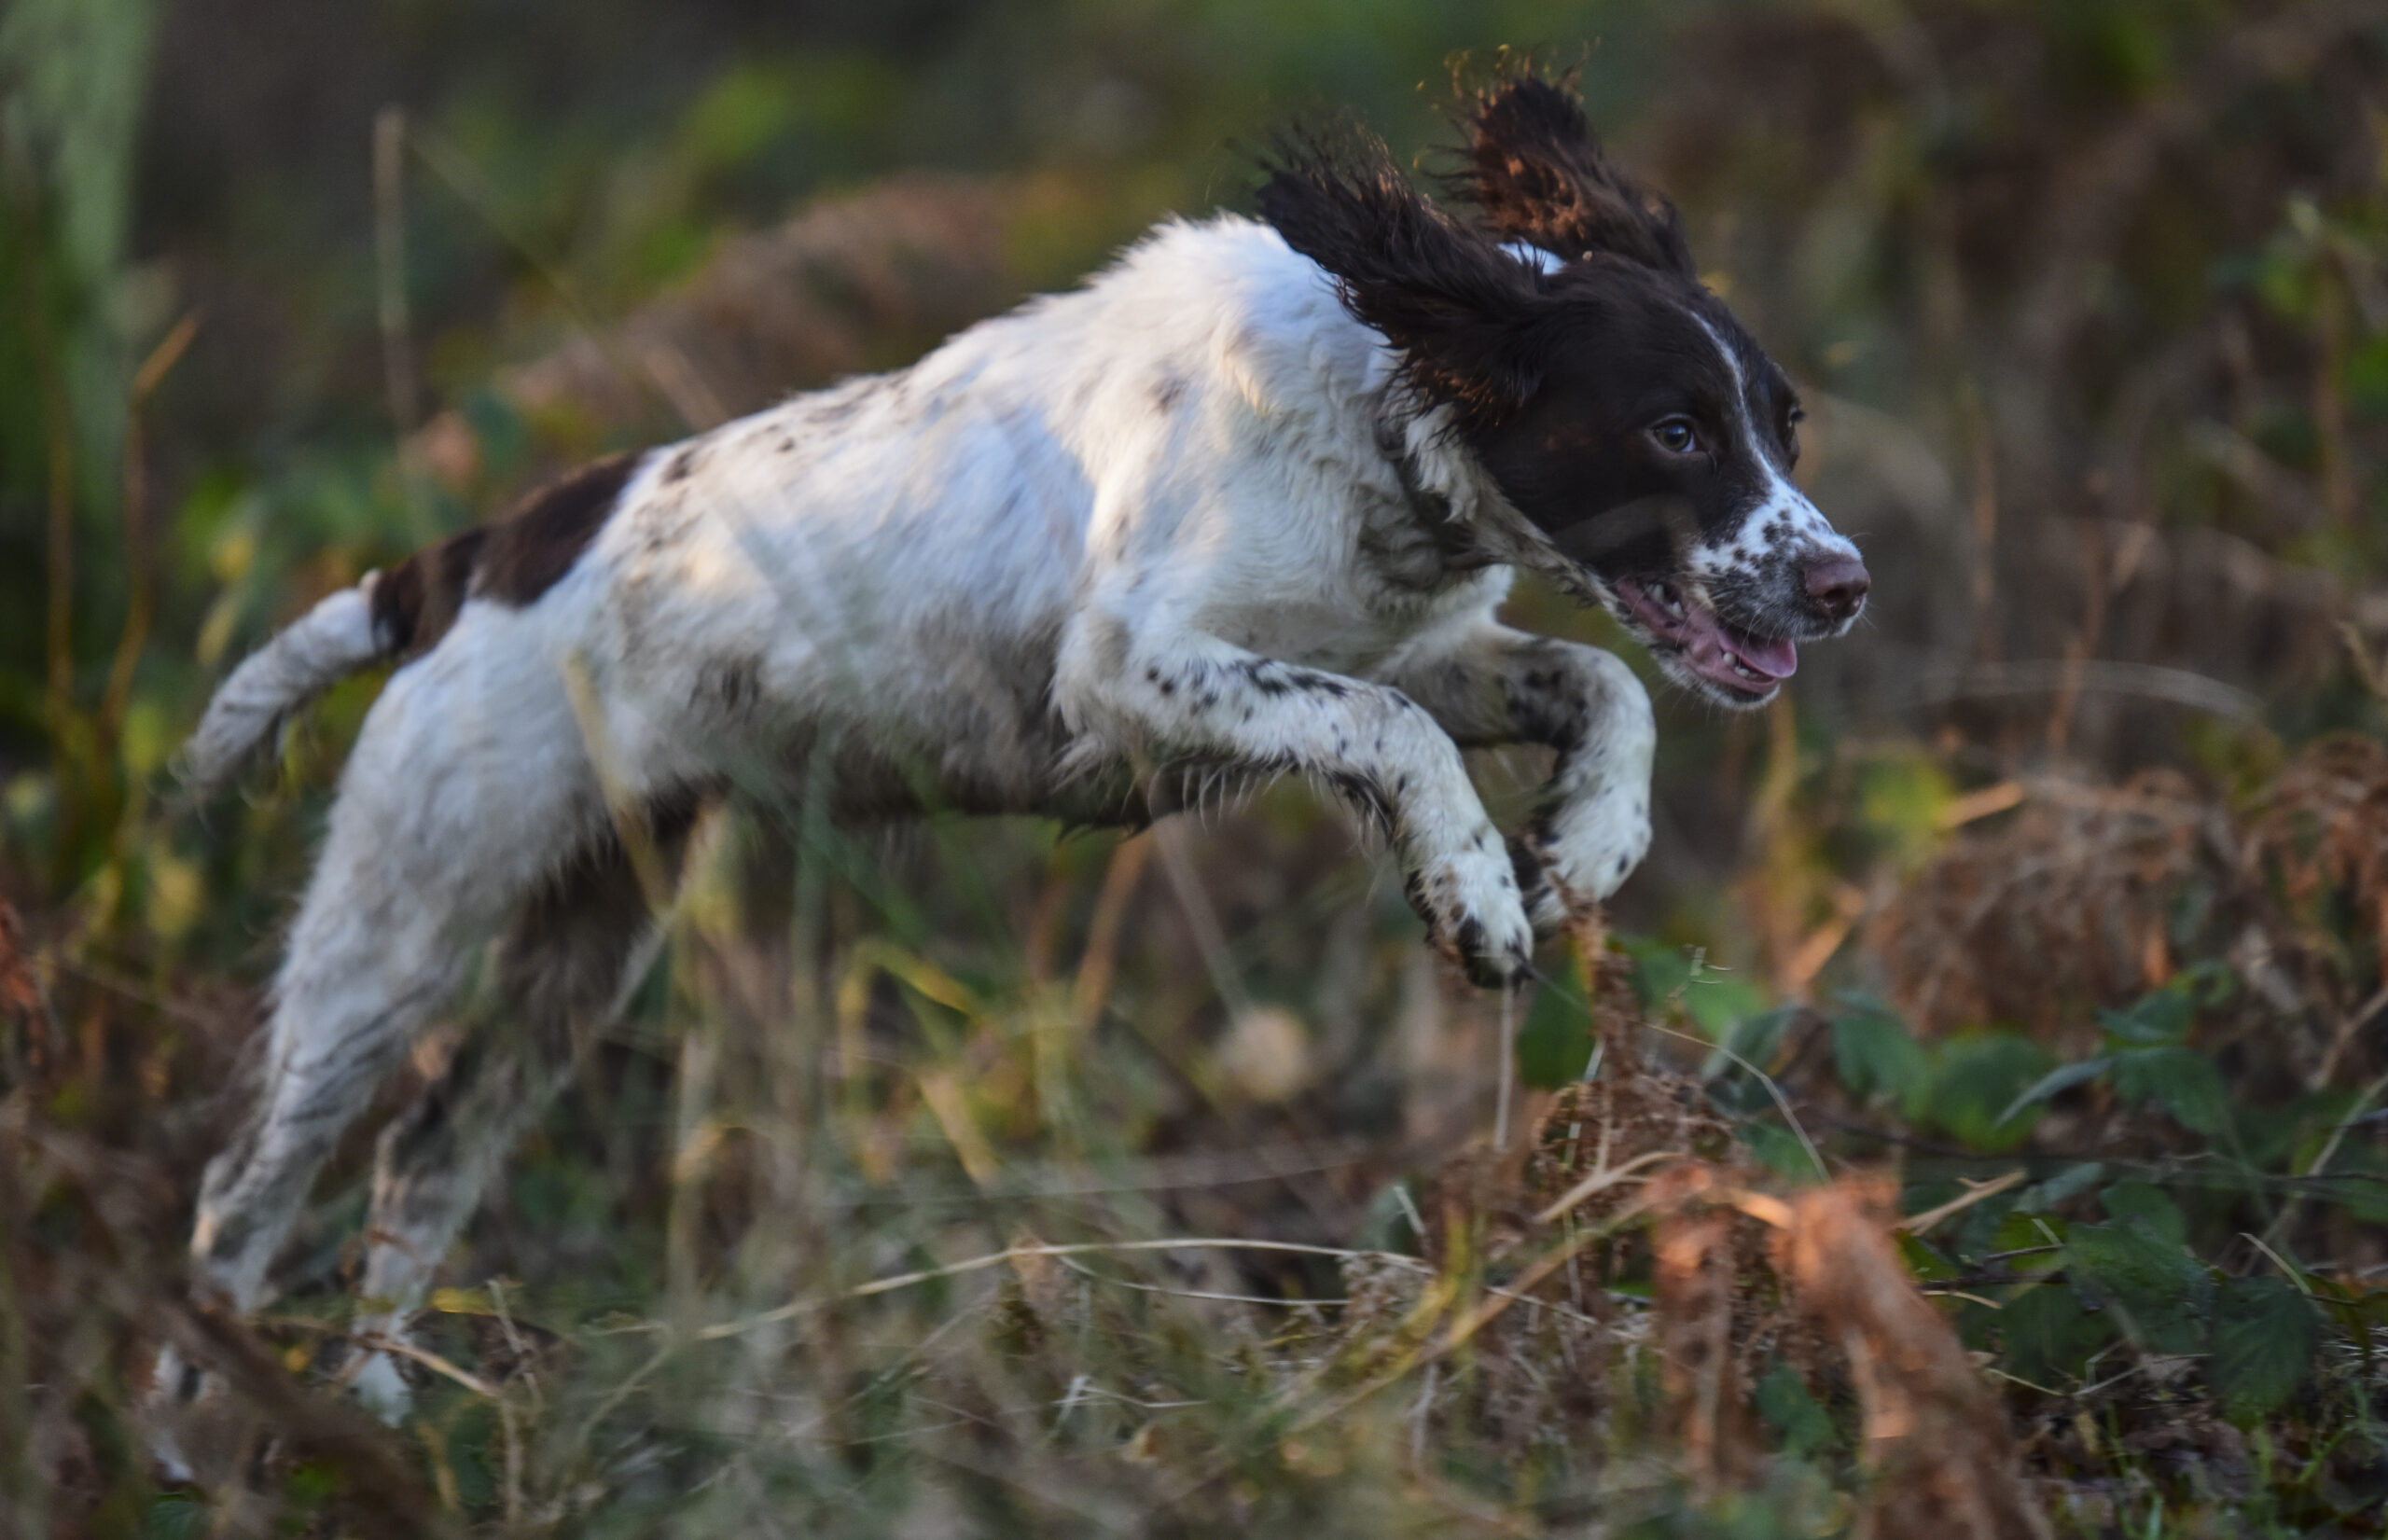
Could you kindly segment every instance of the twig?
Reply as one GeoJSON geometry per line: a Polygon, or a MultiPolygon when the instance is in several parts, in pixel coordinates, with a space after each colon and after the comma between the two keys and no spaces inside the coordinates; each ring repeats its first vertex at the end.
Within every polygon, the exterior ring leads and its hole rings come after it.
{"type": "Polygon", "coordinates": [[[1085,1040],[1099,1022],[1108,997],[1116,967],[1118,942],[1127,911],[1156,843],[1149,832],[1124,841],[1113,854],[1101,885],[1071,993],[1070,1006],[1073,1043],[1085,1040]]]}
{"type": "Polygon", "coordinates": [[[1491,1297],[1473,1307],[1440,1336],[1357,1387],[1294,1421],[1290,1431],[1300,1432],[1329,1421],[1395,1383],[1420,1366],[1439,1360],[1470,1340],[1473,1337],[1586,1246],[1617,1231],[1648,1209],[1649,1200],[1641,1196],[1599,1225],[1591,1226],[1560,1244],[1513,1278],[1509,1289],[1488,1291],[1491,1297]]]}
{"type": "Polygon", "coordinates": [[[2338,1063],[2344,1051],[2366,1025],[2383,1009],[2388,1009],[2388,982],[2383,982],[2382,987],[2347,1017],[2335,1034],[2321,1063],[2309,1081],[2308,1089],[2316,1091],[2326,1089],[2334,1076],[2338,1063]]]}
{"type": "Polygon", "coordinates": [[[1645,1166],[1681,1157],[1679,1151],[1651,1151],[1616,1167],[1596,1170],[1535,1215],[1536,1225],[1550,1224],[1588,1199],[1609,1187],[1632,1179],[1631,1173],[1645,1166]]]}
{"type": "Polygon", "coordinates": [[[200,326],[198,312],[186,313],[137,367],[127,393],[123,447],[122,520],[129,603],[103,696],[100,720],[112,739],[120,728],[130,698],[135,671],[149,633],[155,608],[157,565],[148,518],[149,497],[145,410],[150,395],[188,349],[200,326]]]}
{"type": "Polygon", "coordinates": [[[1346,1306],[1351,1300],[1340,1297],[1296,1298],[1276,1297],[1188,1289],[1145,1283],[1100,1273],[1068,1257],[1056,1258],[1064,1268],[1084,1277],[1107,1284],[1131,1290],[1187,1298],[1293,1308],[1307,1306],[1346,1306]]]}
{"type": "Polygon", "coordinates": [[[392,1334],[375,1332],[351,1334],[351,1340],[370,1350],[386,1352],[413,1360],[483,1397],[493,1401],[501,1399],[503,1394],[498,1387],[437,1353],[392,1334]]]}
{"type": "Polygon", "coordinates": [[[1714,1049],[1755,1076],[1769,1092],[1820,1176],[1829,1182],[1831,1172],[1815,1145],[1804,1131],[1787,1097],[1774,1079],[1755,1064],[1727,1046],[1656,1023],[1648,1023],[1651,1030],[1714,1049]]]}
{"type": "Polygon", "coordinates": [[[2242,1238],[2247,1241],[2284,1274],[2299,1292],[2311,1298],[2312,1291],[2298,1269],[2290,1265],[2270,1245],[2261,1239],[2249,1232],[2242,1232],[2242,1238]]]}
{"type": "Polygon", "coordinates": [[[2020,1168],[1995,1179],[1978,1184],[1959,1177],[1970,1188],[1965,1194],[1921,1214],[1902,1219],[1890,1228],[1895,1230],[1903,1230],[1911,1235],[1922,1236],[1942,1220],[2017,1186],[2026,1179],[2026,1172],[2020,1168]]]}
{"type": "MultiPolygon", "coordinates": [[[[2348,1130],[2359,1120],[2373,1102],[2388,1089],[2388,1073],[2384,1073],[2367,1086],[2332,1131],[2329,1138],[2302,1174],[2309,1181],[2321,1176],[2342,1142],[2348,1130]]],[[[2299,1189],[2283,1207],[2280,1213],[2266,1228],[2265,1239],[2270,1241],[2280,1238],[2303,1204],[2305,1194],[2299,1189]]]]}
{"type": "Polygon", "coordinates": [[[1418,1400],[1413,1406],[1410,1448],[1412,1467],[1423,1469],[1425,1462],[1425,1447],[1432,1404],[1437,1386],[1439,1364],[1429,1364],[1418,1400]]]}
{"type": "MultiPolygon", "coordinates": [[[[964,1275],[1025,1258],[1147,1252],[1194,1248],[1262,1251],[1328,1256],[1343,1259],[1390,1255],[1287,1242],[1229,1238],[1197,1238],[1129,1242],[1065,1243],[1014,1247],[939,1267],[901,1274],[862,1284],[831,1296],[793,1301],[739,1321],[720,1323],[698,1330],[695,1341],[720,1340],[769,1325],[794,1319],[842,1301],[868,1297],[946,1278],[964,1275]]],[[[1420,1266],[1414,1258],[1402,1257],[1401,1262],[1420,1266]]]]}
{"type": "Polygon", "coordinates": [[[1505,980],[1501,990],[1496,1080],[1496,1101],[1493,1148],[1496,1156],[1506,1151],[1509,1141],[1510,1107],[1514,1076],[1515,986],[1505,980]]]}

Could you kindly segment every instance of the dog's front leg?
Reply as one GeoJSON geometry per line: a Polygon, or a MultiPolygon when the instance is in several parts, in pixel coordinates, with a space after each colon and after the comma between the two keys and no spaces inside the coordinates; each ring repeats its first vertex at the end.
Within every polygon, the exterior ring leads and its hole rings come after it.
{"type": "Polygon", "coordinates": [[[1548,935],[1566,920],[1569,898],[1596,902],[1612,895],[1646,853],[1650,839],[1649,785],[1656,734],[1651,703],[1643,684],[1619,659],[1596,647],[1535,636],[1488,623],[1405,662],[1394,674],[1396,685],[1429,711],[1456,742],[1470,746],[1522,742],[1550,745],[1559,754],[1538,813],[1510,842],[1522,889],[1537,931],[1548,935]]]}
{"type": "Polygon", "coordinates": [[[1429,926],[1430,940],[1482,985],[1496,985],[1522,974],[1530,963],[1532,934],[1510,857],[1466,774],[1458,747],[1427,712],[1395,688],[1264,658],[1205,635],[1174,635],[1157,645],[1133,645],[1116,632],[1109,647],[1075,633],[1063,647],[1058,694],[1064,715],[1090,744],[1146,760],[1155,770],[1220,767],[1246,774],[1306,773],[1329,786],[1364,817],[1382,823],[1392,839],[1411,903],[1429,926]]]}

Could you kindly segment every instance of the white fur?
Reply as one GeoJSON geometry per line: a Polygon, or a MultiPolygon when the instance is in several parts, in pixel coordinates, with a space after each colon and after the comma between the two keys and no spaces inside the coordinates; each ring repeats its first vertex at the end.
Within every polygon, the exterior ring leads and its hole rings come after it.
{"type": "Polygon", "coordinates": [[[181,770],[186,783],[200,796],[220,789],[243,761],[271,738],[286,715],[343,678],[371,664],[380,656],[370,616],[371,575],[360,585],[330,595],[240,665],[212,698],[201,722],[182,751],[181,770]]]}
{"type": "Polygon", "coordinates": [[[1749,415],[1746,381],[1736,354],[1705,318],[1692,315],[1720,354],[1732,382],[1731,404],[1734,429],[1749,460],[1763,469],[1768,481],[1767,494],[1756,501],[1728,539],[1698,543],[1686,553],[1686,569],[1695,579],[1756,569],[1772,553],[1794,548],[1804,562],[1834,559],[1860,560],[1856,546],[1832,527],[1810,499],[1784,475],[1770,436],[1760,434],[1749,415]]]}
{"type": "MultiPolygon", "coordinates": [[[[1102,820],[1185,775],[1302,773],[1381,798],[1395,850],[1437,941],[1488,975],[1512,978],[1570,896],[1607,896],[1646,850],[1653,718],[1640,682],[1610,655],[1507,631],[1493,617],[1512,581],[1507,566],[1446,571],[1430,523],[1448,519],[1494,559],[1535,565],[1584,598],[1610,596],[1506,503],[1444,420],[1406,399],[1383,340],[1350,316],[1327,276],[1262,224],[1230,217],[1164,227],[1079,293],[1041,300],[959,335],[909,370],[802,396],[641,459],[594,541],[558,583],[521,608],[476,595],[433,648],[396,672],[361,729],[279,981],[260,1115],[210,1171],[193,1242],[201,1278],[244,1311],[264,1298],[267,1265],[324,1153],[460,978],[472,954],[623,813],[692,788],[757,781],[792,795],[924,789],[928,802],[1102,820]],[[1519,691],[1534,694],[1561,757],[1547,808],[1527,839],[1549,885],[1525,894],[1454,742],[1514,740],[1519,691]]],[[[193,771],[209,784],[310,694],[373,657],[367,587],[330,599],[233,673],[190,747],[193,771]]],[[[474,1152],[452,1190],[403,1169],[389,1181],[428,1217],[375,1216],[376,1322],[396,1330],[494,1158],[474,1152]]],[[[509,1086],[556,1084],[553,1062],[508,1065],[509,1086]]],[[[386,1403],[404,1387],[380,1364],[370,1387],[386,1403]]],[[[609,995],[609,973],[575,996],[609,995]]]]}
{"type": "MultiPolygon", "coordinates": [[[[1516,548],[1546,547],[1450,437],[1398,400],[1382,340],[1347,314],[1325,274],[1264,226],[1234,218],[1164,228],[1082,293],[1044,300],[962,334],[906,373],[807,395],[692,440],[692,469],[668,480],[677,448],[649,454],[591,550],[562,583],[521,615],[477,603],[423,666],[415,695],[454,771],[521,784],[522,762],[576,751],[556,739],[570,672],[586,677],[590,769],[620,802],[771,756],[790,730],[842,732],[1022,810],[1107,798],[1172,763],[1293,760],[1305,770],[1406,780],[1393,831],[1404,863],[1450,893],[1453,924],[1473,918],[1503,946],[1528,935],[1514,883],[1451,741],[1383,682],[1425,640],[1456,650],[1491,621],[1509,577],[1498,568],[1423,591],[1388,585],[1361,555],[1354,537],[1369,517],[1409,506],[1380,440],[1386,423],[1401,424],[1427,487],[1516,548]],[[1331,673],[1350,687],[1340,698],[1242,687],[1231,671],[1282,664],[1331,673]],[[1050,683],[1010,666],[1023,637],[1059,637],[1050,683]],[[733,712],[709,685],[725,668],[749,671],[757,697],[733,712]],[[1223,701],[1201,710],[1196,675],[1215,681],[1223,701]]],[[[352,767],[344,798],[383,799],[376,782],[416,783],[424,761],[374,722],[352,767]]],[[[595,810],[561,765],[531,803],[595,810]]]]}

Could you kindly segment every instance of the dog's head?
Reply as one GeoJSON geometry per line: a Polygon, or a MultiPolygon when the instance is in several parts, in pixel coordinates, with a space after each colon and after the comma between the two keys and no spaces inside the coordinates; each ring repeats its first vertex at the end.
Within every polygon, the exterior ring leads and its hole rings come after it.
{"type": "Polygon", "coordinates": [[[1348,309],[1396,348],[1410,392],[1421,408],[1448,408],[1452,427],[1516,509],[1544,535],[1535,556],[1565,588],[1598,600],[1645,643],[1673,680],[1729,707],[1762,705],[1796,669],[1797,643],[1845,632],[1864,606],[1869,578],[1854,546],[1833,530],[1791,479],[1800,409],[1788,379],[1697,276],[1676,210],[1606,162],[1567,91],[1528,74],[1506,79],[1471,104],[1465,195],[1482,210],[1484,229],[1450,218],[1413,188],[1380,141],[1354,132],[1288,143],[1269,167],[1259,208],[1288,243],[1336,276],[1348,309]]]}

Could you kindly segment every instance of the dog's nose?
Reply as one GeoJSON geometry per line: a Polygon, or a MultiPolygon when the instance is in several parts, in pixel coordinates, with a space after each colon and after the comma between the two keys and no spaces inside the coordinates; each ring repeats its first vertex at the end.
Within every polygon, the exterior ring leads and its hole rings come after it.
{"type": "Polygon", "coordinates": [[[1804,578],[1807,594],[1835,622],[1845,620],[1856,614],[1870,590],[1870,576],[1861,561],[1853,557],[1831,557],[1807,566],[1804,578]]]}

